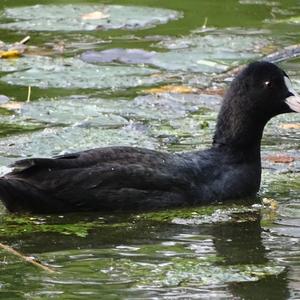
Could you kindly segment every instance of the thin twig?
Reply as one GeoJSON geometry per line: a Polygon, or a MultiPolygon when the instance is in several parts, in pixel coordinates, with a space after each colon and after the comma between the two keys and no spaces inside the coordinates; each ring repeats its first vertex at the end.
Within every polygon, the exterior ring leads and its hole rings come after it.
{"type": "MultiPolygon", "coordinates": [[[[267,61],[272,63],[276,63],[294,58],[299,57],[300,55],[300,44],[296,44],[294,45],[288,46],[281,49],[265,56],[259,59],[261,61],[267,61]]],[[[226,78],[235,76],[238,72],[245,67],[245,64],[228,69],[223,73],[221,73],[216,76],[212,83],[219,82],[223,82],[226,78]]]]}
{"type": "Polygon", "coordinates": [[[0,247],[11,254],[12,254],[33,265],[40,268],[49,273],[55,273],[55,271],[49,267],[36,260],[33,258],[26,256],[25,256],[11,247],[7,245],[0,243],[0,247]]]}
{"type": "Polygon", "coordinates": [[[202,29],[206,29],[208,20],[208,17],[205,17],[204,24],[202,25],[202,29]]]}
{"type": "Polygon", "coordinates": [[[30,36],[27,36],[24,38],[19,42],[17,43],[20,44],[25,44],[30,40],[30,36]]]}
{"type": "Polygon", "coordinates": [[[30,102],[31,96],[31,86],[28,86],[28,93],[26,102],[30,102]]]}

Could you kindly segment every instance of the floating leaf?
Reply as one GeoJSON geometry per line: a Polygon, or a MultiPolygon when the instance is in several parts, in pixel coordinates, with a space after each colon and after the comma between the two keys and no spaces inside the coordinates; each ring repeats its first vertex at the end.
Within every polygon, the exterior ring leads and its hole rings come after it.
{"type": "Polygon", "coordinates": [[[186,86],[167,85],[156,88],[152,88],[143,90],[143,92],[148,93],[154,94],[167,93],[177,93],[181,94],[188,93],[193,93],[197,91],[197,89],[187,86],[186,86]]]}
{"type": "Polygon", "coordinates": [[[145,64],[152,65],[170,71],[196,72],[209,73],[220,73],[225,71],[236,63],[242,60],[256,58],[261,55],[259,49],[271,44],[266,37],[260,38],[251,34],[247,35],[247,31],[243,34],[235,34],[235,31],[226,30],[216,30],[205,35],[194,33],[182,38],[166,38],[153,46],[167,49],[170,51],[159,52],[147,51],[140,49],[122,49],[118,48],[99,51],[90,51],[84,52],[81,56],[81,60],[91,63],[97,63],[118,62],[134,64],[145,64]]]}
{"type": "Polygon", "coordinates": [[[239,0],[240,5],[241,4],[252,5],[257,5],[274,6],[279,6],[279,3],[274,1],[264,0],[239,0]]]}
{"type": "Polygon", "coordinates": [[[0,58],[5,59],[20,57],[21,56],[21,52],[18,50],[10,50],[6,51],[0,51],[0,58]]]}
{"type": "Polygon", "coordinates": [[[260,49],[270,44],[270,42],[265,36],[253,35],[251,31],[243,30],[240,32],[236,29],[230,29],[226,30],[213,30],[204,35],[196,32],[185,37],[175,38],[166,38],[154,46],[164,48],[171,50],[168,52],[161,53],[154,59],[157,59],[157,66],[158,65],[169,70],[175,70],[179,69],[187,71],[204,72],[222,72],[227,70],[229,66],[233,66],[235,62],[238,62],[242,60],[258,58],[260,55],[260,49]]]}
{"type": "MultiPolygon", "coordinates": [[[[150,85],[164,81],[163,76],[148,76],[153,74],[157,74],[157,70],[138,66],[129,66],[103,65],[99,66],[85,63],[78,59],[68,58],[63,60],[61,59],[46,57],[38,57],[34,58],[22,57],[22,62],[16,66],[12,66],[12,69],[30,67],[30,69],[9,74],[1,78],[1,80],[14,85],[34,86],[42,88],[47,88],[51,87],[60,88],[76,88],[119,89],[144,85],[150,85]]],[[[9,64],[4,65],[5,70],[9,69],[9,64]]],[[[1,70],[1,62],[0,65],[1,70]]]]}
{"type": "Polygon", "coordinates": [[[113,113],[113,111],[106,113],[105,108],[101,106],[102,101],[95,101],[74,96],[68,99],[54,100],[46,101],[48,100],[27,103],[23,103],[21,111],[21,117],[35,120],[43,123],[44,122],[59,125],[73,125],[85,127],[101,127],[119,127],[128,124],[128,121],[124,118],[113,113]]]}
{"type": "Polygon", "coordinates": [[[200,93],[208,95],[216,95],[221,96],[223,97],[225,93],[225,88],[223,87],[213,87],[215,86],[207,88],[200,89],[199,88],[198,93],[200,93]]]}
{"type": "Polygon", "coordinates": [[[101,51],[87,51],[81,54],[81,59],[84,61],[90,63],[101,63],[114,62],[116,61],[125,63],[136,64],[153,64],[153,57],[158,54],[153,51],[148,51],[141,49],[132,49],[112,48],[114,49],[109,49],[101,51]]]}
{"type": "Polygon", "coordinates": [[[173,10],[165,9],[135,6],[107,5],[96,6],[94,5],[37,5],[33,6],[27,6],[4,9],[4,17],[17,20],[1,24],[0,28],[5,28],[15,30],[50,31],[75,31],[103,29],[103,30],[112,29],[139,29],[153,27],[159,24],[167,23],[168,21],[177,19],[182,15],[178,12],[173,10]]]}
{"type": "Polygon", "coordinates": [[[292,162],[296,159],[295,158],[287,155],[281,155],[277,154],[279,155],[270,155],[266,157],[266,159],[275,163],[282,163],[287,164],[292,162]]]}
{"type": "Polygon", "coordinates": [[[24,104],[24,102],[10,101],[12,102],[8,102],[1,104],[0,103],[0,107],[11,110],[18,110],[22,108],[24,104]]]}
{"type": "Polygon", "coordinates": [[[263,198],[262,200],[263,204],[273,210],[274,210],[278,209],[279,205],[277,201],[271,198],[263,198]]]}
{"type": "Polygon", "coordinates": [[[81,16],[81,19],[84,20],[96,20],[105,19],[109,17],[109,15],[104,13],[100,11],[96,11],[94,12],[88,13],[81,16]]]}
{"type": "Polygon", "coordinates": [[[11,134],[11,136],[0,139],[0,153],[6,157],[15,158],[39,156],[44,157],[48,157],[68,152],[73,152],[103,146],[123,145],[126,146],[138,146],[152,149],[157,147],[158,142],[152,137],[146,135],[144,130],[129,124],[128,127],[112,126],[108,129],[106,125],[103,129],[99,123],[91,123],[87,122],[78,123],[71,127],[61,128],[62,127],[52,128],[46,128],[37,132],[25,134],[19,134],[21,131],[25,132],[24,128],[15,126],[15,132],[10,131],[6,128],[2,128],[5,135],[11,134]]]}
{"type": "Polygon", "coordinates": [[[5,95],[0,95],[0,105],[1,105],[5,104],[9,102],[10,98],[5,95]]]}
{"type": "Polygon", "coordinates": [[[183,71],[218,73],[225,71],[228,67],[228,66],[220,62],[213,62],[208,59],[199,60],[199,57],[203,55],[198,49],[183,49],[176,51],[172,51],[160,53],[158,52],[135,49],[110,49],[102,51],[90,51],[84,52],[81,56],[81,60],[91,63],[120,62],[134,64],[150,64],[167,70],[174,71],[180,70],[183,71]]]}
{"type": "Polygon", "coordinates": [[[204,35],[200,33],[195,32],[187,36],[176,38],[172,38],[168,37],[156,44],[155,46],[174,50],[183,49],[194,47],[198,49],[199,55],[200,53],[198,60],[202,59],[204,52],[204,57],[208,57],[208,56],[221,59],[229,59],[239,57],[253,57],[255,53],[259,54],[259,50],[264,47],[270,45],[271,41],[267,39],[264,33],[256,33],[254,36],[251,30],[236,28],[230,28],[224,29],[213,30],[204,35]]]}
{"type": "Polygon", "coordinates": [[[18,59],[5,60],[0,59],[0,71],[3,72],[11,72],[23,70],[28,69],[37,65],[43,64],[47,58],[45,58],[41,56],[23,56],[18,59]]]}
{"type": "Polygon", "coordinates": [[[300,123],[283,123],[279,125],[281,127],[279,128],[288,129],[300,129],[300,123]]]}
{"type": "Polygon", "coordinates": [[[210,134],[211,123],[215,118],[215,114],[208,109],[201,109],[204,105],[209,105],[214,108],[221,98],[207,95],[187,94],[173,94],[165,93],[160,95],[152,95],[138,96],[133,100],[88,98],[80,96],[67,97],[54,100],[41,99],[24,104],[13,119],[6,120],[7,122],[17,124],[38,124],[43,127],[51,125],[51,127],[38,132],[26,135],[22,134],[22,127],[17,131],[10,132],[5,126],[4,128],[11,136],[0,139],[0,157],[7,161],[7,157],[48,156],[59,154],[65,151],[69,152],[102,146],[115,145],[127,145],[151,148],[158,148],[161,140],[170,138],[170,142],[174,138],[182,136],[182,142],[189,138],[196,144],[200,142],[202,146],[204,142],[211,139],[210,134]],[[189,116],[191,112],[195,113],[189,116]],[[64,128],[60,126],[69,126],[64,128]]]}

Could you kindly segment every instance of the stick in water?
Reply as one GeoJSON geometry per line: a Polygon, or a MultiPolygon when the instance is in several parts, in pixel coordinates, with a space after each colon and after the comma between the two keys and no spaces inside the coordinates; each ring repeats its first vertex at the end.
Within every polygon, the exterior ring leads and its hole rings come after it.
{"type": "Polygon", "coordinates": [[[19,42],[17,43],[21,44],[25,44],[30,40],[30,36],[27,36],[24,38],[19,42]]]}
{"type": "Polygon", "coordinates": [[[28,86],[28,93],[26,102],[30,102],[31,94],[31,86],[28,86]]]}
{"type": "Polygon", "coordinates": [[[49,267],[45,265],[40,262],[39,262],[33,258],[26,256],[25,256],[11,247],[7,245],[0,243],[0,248],[3,249],[8,252],[20,258],[25,261],[34,265],[35,266],[40,268],[49,273],[55,273],[55,271],[49,267]]]}

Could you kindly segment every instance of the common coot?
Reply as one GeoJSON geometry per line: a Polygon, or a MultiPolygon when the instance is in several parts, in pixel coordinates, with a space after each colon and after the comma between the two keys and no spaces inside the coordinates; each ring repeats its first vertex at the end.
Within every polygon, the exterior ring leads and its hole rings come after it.
{"type": "Polygon", "coordinates": [[[275,65],[267,62],[254,62],[247,66],[232,82],[225,96],[219,113],[212,146],[208,150],[174,154],[164,153],[146,149],[129,147],[112,147],[100,148],[69,154],[47,159],[39,158],[20,160],[13,164],[11,172],[0,178],[0,198],[9,211],[14,212],[24,211],[34,213],[60,213],[80,211],[141,211],[203,204],[230,199],[236,199],[255,195],[259,189],[261,178],[261,168],[260,145],[264,127],[271,118],[282,113],[300,112],[300,97],[292,88],[287,74],[275,65]]]}

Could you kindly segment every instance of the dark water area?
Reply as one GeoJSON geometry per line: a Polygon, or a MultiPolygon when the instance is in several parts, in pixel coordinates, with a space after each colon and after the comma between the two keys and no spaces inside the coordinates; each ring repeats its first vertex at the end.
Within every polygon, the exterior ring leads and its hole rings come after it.
{"type": "MultiPolygon", "coordinates": [[[[0,96],[0,118],[0,173],[5,173],[8,164],[18,159],[35,156],[44,157],[101,146],[120,145],[140,146],[163,151],[176,152],[202,149],[210,145],[222,92],[230,80],[215,81],[216,77],[232,68],[263,57],[284,47],[300,43],[300,2],[295,0],[283,1],[250,0],[206,1],[193,0],[183,1],[132,0],[112,1],[71,1],[1,0],[0,5],[0,40],[11,45],[27,35],[31,37],[23,56],[16,59],[0,59],[0,96]],[[31,89],[30,101],[27,102],[29,85],[31,89]]],[[[54,269],[56,273],[48,273],[0,249],[0,299],[281,299],[300,299],[300,153],[300,117],[296,113],[275,118],[266,128],[262,145],[263,177],[261,190],[257,198],[184,209],[145,213],[119,214],[84,213],[53,216],[11,215],[0,205],[0,241],[54,269]],[[273,159],[279,153],[282,159],[273,159]]],[[[300,59],[291,59],[280,63],[292,80],[295,90],[300,91],[300,59]]]]}

